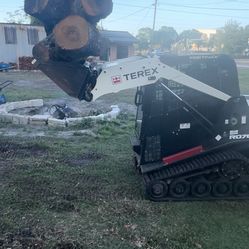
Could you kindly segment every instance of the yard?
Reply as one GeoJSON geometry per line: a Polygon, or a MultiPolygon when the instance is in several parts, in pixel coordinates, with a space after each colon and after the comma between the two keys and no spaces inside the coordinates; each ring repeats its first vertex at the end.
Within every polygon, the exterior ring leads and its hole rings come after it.
{"type": "MultiPolygon", "coordinates": [[[[117,103],[126,110],[117,121],[110,123],[102,122],[94,126],[90,123],[82,124],[73,131],[73,135],[66,138],[54,135],[62,132],[51,128],[19,127],[8,124],[0,124],[0,158],[0,248],[65,249],[133,249],[137,248],[158,249],[247,249],[249,244],[249,201],[225,202],[191,202],[169,203],[153,203],[145,199],[141,179],[132,166],[132,154],[129,139],[133,131],[134,108],[132,104],[134,91],[132,90],[103,98],[96,103],[87,104],[85,108],[106,109],[112,104],[117,103]],[[79,131],[83,129],[92,129],[96,137],[82,135],[79,131]],[[36,131],[41,131],[46,135],[39,137],[28,136],[36,131]],[[5,136],[8,130],[17,131],[13,136],[5,136]]],[[[46,78],[38,73],[0,73],[0,81],[7,79],[15,79],[15,84],[5,91],[8,98],[12,101],[19,99],[44,98],[49,103],[55,99],[62,99],[71,104],[80,105],[77,101],[70,99],[46,78]]],[[[240,69],[241,86],[243,93],[249,94],[249,69],[240,69]]]]}

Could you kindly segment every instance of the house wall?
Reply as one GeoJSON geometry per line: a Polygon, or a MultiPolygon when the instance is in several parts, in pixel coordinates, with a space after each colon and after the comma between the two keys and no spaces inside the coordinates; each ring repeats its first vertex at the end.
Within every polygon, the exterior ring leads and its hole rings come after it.
{"type": "Polygon", "coordinates": [[[34,45],[29,44],[28,42],[28,38],[27,29],[32,28],[37,29],[38,31],[39,40],[43,40],[46,36],[45,31],[43,27],[35,26],[24,25],[6,24],[0,24],[0,62],[4,62],[8,63],[10,62],[14,63],[18,63],[18,58],[24,56],[32,56],[32,49],[34,45]],[[6,44],[5,37],[4,27],[12,27],[16,28],[17,40],[17,44],[6,44]]]}
{"type": "Polygon", "coordinates": [[[110,48],[109,60],[112,61],[117,59],[117,45],[116,44],[112,44],[110,48]]]}
{"type": "MultiPolygon", "coordinates": [[[[118,46],[117,44],[112,44],[110,48],[109,60],[112,61],[117,60],[117,56],[118,50],[117,52],[118,46]]],[[[135,49],[133,44],[131,45],[129,45],[128,48],[128,56],[130,57],[135,55],[135,49]]]]}
{"type": "Polygon", "coordinates": [[[130,45],[129,48],[129,57],[136,55],[135,54],[135,50],[134,45],[130,45]]]}

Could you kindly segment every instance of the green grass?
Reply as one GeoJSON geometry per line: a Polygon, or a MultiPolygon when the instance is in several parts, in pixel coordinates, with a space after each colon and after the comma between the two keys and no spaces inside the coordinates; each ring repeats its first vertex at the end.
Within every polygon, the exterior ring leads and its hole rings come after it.
{"type": "Polygon", "coordinates": [[[0,189],[0,241],[6,246],[9,237],[13,237],[13,242],[9,243],[9,248],[15,243],[24,243],[27,247],[37,244],[42,248],[85,248],[90,249],[103,248],[110,249],[123,248],[131,249],[135,248],[176,249],[210,248],[215,249],[247,249],[249,241],[249,202],[193,202],[171,203],[153,203],[144,198],[143,187],[140,176],[136,173],[132,166],[132,153],[129,143],[129,138],[133,131],[133,122],[120,119],[110,124],[103,122],[97,124],[94,131],[100,136],[96,138],[76,136],[68,140],[58,139],[49,140],[45,139],[32,139],[27,142],[20,138],[8,139],[1,138],[0,189]]]}
{"type": "Polygon", "coordinates": [[[31,89],[28,87],[23,87],[21,91],[19,87],[12,87],[10,88],[5,90],[5,95],[7,96],[7,100],[10,102],[17,101],[21,101],[33,99],[45,99],[43,100],[57,98],[62,98],[66,96],[63,92],[59,91],[59,92],[47,90],[45,88],[44,90],[38,89],[40,90],[31,89]]]}
{"type": "Polygon", "coordinates": [[[240,83],[241,91],[243,94],[249,94],[249,69],[239,69],[239,79],[240,83]]]}
{"type": "MultiPolygon", "coordinates": [[[[145,199],[140,175],[133,169],[132,152],[129,140],[133,132],[133,117],[124,116],[112,123],[99,122],[93,126],[91,122],[82,123],[77,129],[85,129],[92,128],[97,137],[82,136],[77,130],[71,139],[55,139],[39,138],[26,140],[18,137],[12,138],[0,137],[0,248],[7,248],[82,249],[132,249],[136,248],[159,249],[247,249],[249,242],[249,201],[225,202],[202,202],[154,203],[145,199]]],[[[246,88],[249,77],[247,70],[240,70],[241,85],[246,94],[246,88]]],[[[133,92],[129,91],[121,94],[123,100],[131,104],[133,92]]],[[[110,101],[118,101],[118,97],[111,95],[110,101]]],[[[38,94],[34,88],[34,92],[25,92],[30,99],[30,94],[38,94]]],[[[24,129],[32,131],[32,126],[24,129]]]]}

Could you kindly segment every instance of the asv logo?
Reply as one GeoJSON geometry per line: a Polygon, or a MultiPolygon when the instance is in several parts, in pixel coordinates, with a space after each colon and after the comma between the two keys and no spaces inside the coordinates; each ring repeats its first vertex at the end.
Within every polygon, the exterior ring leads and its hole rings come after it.
{"type": "Polygon", "coordinates": [[[113,76],[112,78],[112,82],[114,85],[119,84],[122,82],[122,79],[120,75],[116,76],[113,76]]]}
{"type": "Polygon", "coordinates": [[[249,139],[249,134],[245,134],[243,135],[230,135],[229,139],[232,140],[236,140],[249,139]]]}

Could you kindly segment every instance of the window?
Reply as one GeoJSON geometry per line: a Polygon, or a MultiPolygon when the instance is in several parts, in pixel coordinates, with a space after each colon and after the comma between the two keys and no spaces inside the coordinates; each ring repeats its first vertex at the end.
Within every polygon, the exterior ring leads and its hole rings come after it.
{"type": "Polygon", "coordinates": [[[17,37],[16,28],[12,27],[4,27],[5,36],[5,40],[6,44],[17,44],[17,37]]]}
{"type": "Polygon", "coordinates": [[[33,45],[37,44],[39,42],[39,38],[38,31],[37,29],[29,28],[31,29],[27,29],[28,39],[28,44],[33,45]]]}

